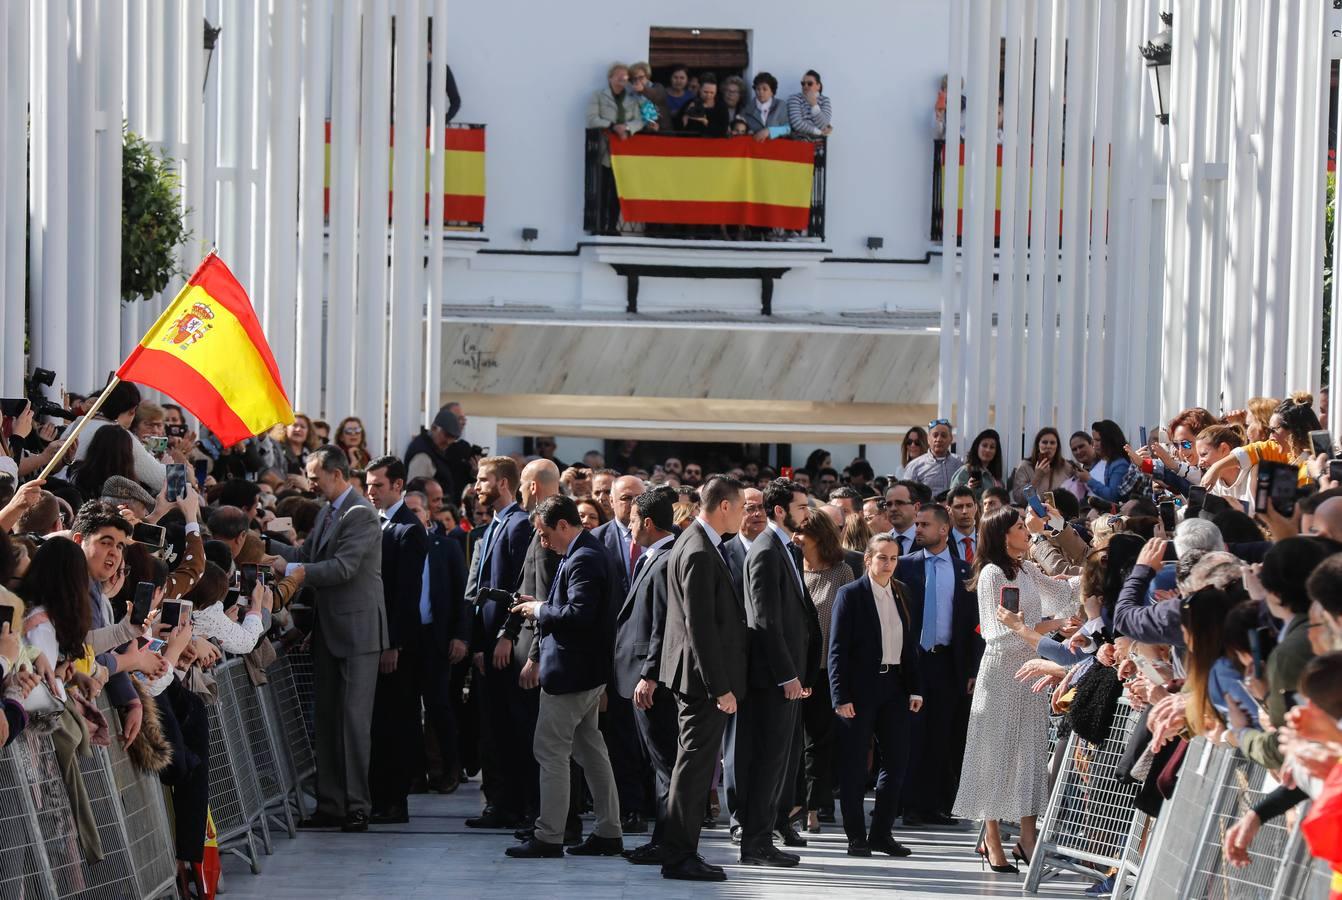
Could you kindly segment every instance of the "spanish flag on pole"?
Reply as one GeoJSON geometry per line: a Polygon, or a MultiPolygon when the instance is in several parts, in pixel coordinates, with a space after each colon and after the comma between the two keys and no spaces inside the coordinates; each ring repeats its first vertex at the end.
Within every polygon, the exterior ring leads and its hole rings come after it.
{"type": "Polygon", "coordinates": [[[198,418],[227,447],[265,431],[277,424],[289,424],[294,417],[275,361],[246,292],[219,257],[212,251],[118,370],[115,378],[149,386],[168,394],[198,418]]]}

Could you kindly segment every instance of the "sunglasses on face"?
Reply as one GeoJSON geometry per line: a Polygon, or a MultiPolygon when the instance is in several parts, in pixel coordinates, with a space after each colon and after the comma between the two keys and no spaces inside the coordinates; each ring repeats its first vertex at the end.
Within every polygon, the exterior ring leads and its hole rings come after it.
{"type": "Polygon", "coordinates": [[[1190,440],[1181,440],[1176,442],[1177,446],[1184,450],[1190,450],[1193,448],[1194,442],[1190,440]]]}
{"type": "Polygon", "coordinates": [[[810,80],[804,80],[800,83],[804,87],[816,86],[817,82],[810,80]]]}
{"type": "Polygon", "coordinates": [[[342,429],[343,434],[361,434],[364,430],[358,426],[347,426],[342,429]]]}

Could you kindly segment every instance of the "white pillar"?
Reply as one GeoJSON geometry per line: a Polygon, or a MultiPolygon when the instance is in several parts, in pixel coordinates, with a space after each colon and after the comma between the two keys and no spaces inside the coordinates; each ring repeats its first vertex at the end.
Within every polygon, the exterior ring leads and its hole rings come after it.
{"type": "Polygon", "coordinates": [[[7,391],[20,391],[25,370],[24,340],[25,286],[27,267],[27,201],[28,135],[20,124],[28,120],[30,76],[30,6],[25,3],[9,3],[0,8],[0,18],[5,24],[4,38],[0,45],[0,120],[5,124],[0,130],[0,293],[0,382],[7,391]]]}
{"type": "MultiPolygon", "coordinates": [[[[269,22],[269,72],[271,85],[265,148],[264,191],[263,196],[266,276],[263,326],[284,386],[291,396],[295,377],[296,297],[298,286],[298,248],[299,116],[301,40],[298,3],[291,0],[273,0],[269,16],[262,19],[269,22]]],[[[263,293],[259,284],[255,292],[263,293]]]]}
{"type": "MultiPolygon", "coordinates": [[[[329,227],[330,231],[326,329],[326,387],[324,409],[327,418],[334,422],[354,411],[356,289],[358,262],[356,235],[360,199],[358,189],[359,170],[360,36],[362,4],[359,0],[338,0],[337,13],[332,35],[333,79],[331,170],[329,227]]],[[[381,201],[374,198],[367,201],[380,205],[381,201]]]]}
{"type": "Polygon", "coordinates": [[[442,307],[445,297],[442,233],[444,213],[445,116],[448,104],[446,86],[447,0],[432,0],[432,52],[430,81],[432,90],[430,98],[431,119],[430,138],[430,190],[428,235],[427,302],[424,320],[425,334],[425,377],[420,425],[428,424],[436,411],[441,388],[442,307]]]}
{"type": "Polygon", "coordinates": [[[961,114],[959,101],[963,69],[963,24],[967,16],[966,0],[951,0],[947,76],[946,130],[943,174],[942,295],[939,347],[938,416],[951,416],[957,392],[958,376],[956,357],[955,319],[958,308],[959,254],[956,242],[960,201],[959,182],[959,157],[961,114]]]}
{"type": "Polygon", "coordinates": [[[298,227],[298,263],[295,354],[291,378],[291,397],[296,408],[327,417],[332,415],[322,397],[323,326],[325,230],[325,193],[327,108],[328,86],[335,80],[331,78],[331,41],[335,12],[332,0],[304,0],[302,22],[301,149],[299,160],[300,205],[298,227]]]}

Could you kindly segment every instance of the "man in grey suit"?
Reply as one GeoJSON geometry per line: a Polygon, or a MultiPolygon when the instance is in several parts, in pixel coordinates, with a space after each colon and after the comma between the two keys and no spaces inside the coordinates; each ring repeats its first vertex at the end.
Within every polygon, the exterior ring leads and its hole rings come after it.
{"type": "Polygon", "coordinates": [[[316,624],[313,642],[316,702],[317,811],[302,823],[308,828],[339,827],[346,832],[366,832],[371,804],[369,780],[372,711],[381,652],[388,647],[381,574],[382,542],[378,516],[372,505],[349,483],[349,462],[341,449],[327,444],[308,454],[305,474],[328,503],[302,547],[274,545],[282,557],[274,564],[278,574],[296,575],[316,591],[316,624]]]}
{"type": "Polygon", "coordinates": [[[745,690],[747,628],[725,558],[722,537],[742,521],[742,483],[721,475],[710,480],[701,491],[701,512],[676,541],[668,562],[668,605],[658,680],[675,694],[678,710],[679,742],[671,779],[663,839],[662,875],[670,879],[720,881],[726,878],[723,868],[706,863],[697,853],[705,799],[719,755],[727,717],[737,710],[737,697],[745,690]]]}

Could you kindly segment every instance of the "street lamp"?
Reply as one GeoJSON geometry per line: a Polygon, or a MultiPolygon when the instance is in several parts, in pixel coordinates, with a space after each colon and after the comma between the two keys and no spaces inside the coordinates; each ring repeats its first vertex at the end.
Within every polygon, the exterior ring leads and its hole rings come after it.
{"type": "Polygon", "coordinates": [[[1169,103],[1173,13],[1163,12],[1159,14],[1163,27],[1153,39],[1139,49],[1146,62],[1146,66],[1157,111],[1157,119],[1163,124],[1167,125],[1169,121],[1169,103]]]}
{"type": "Polygon", "coordinates": [[[204,77],[203,92],[207,88],[212,61],[218,38],[223,28],[212,26],[208,19],[204,19],[203,32],[203,49],[208,50],[207,63],[204,77]]]}

